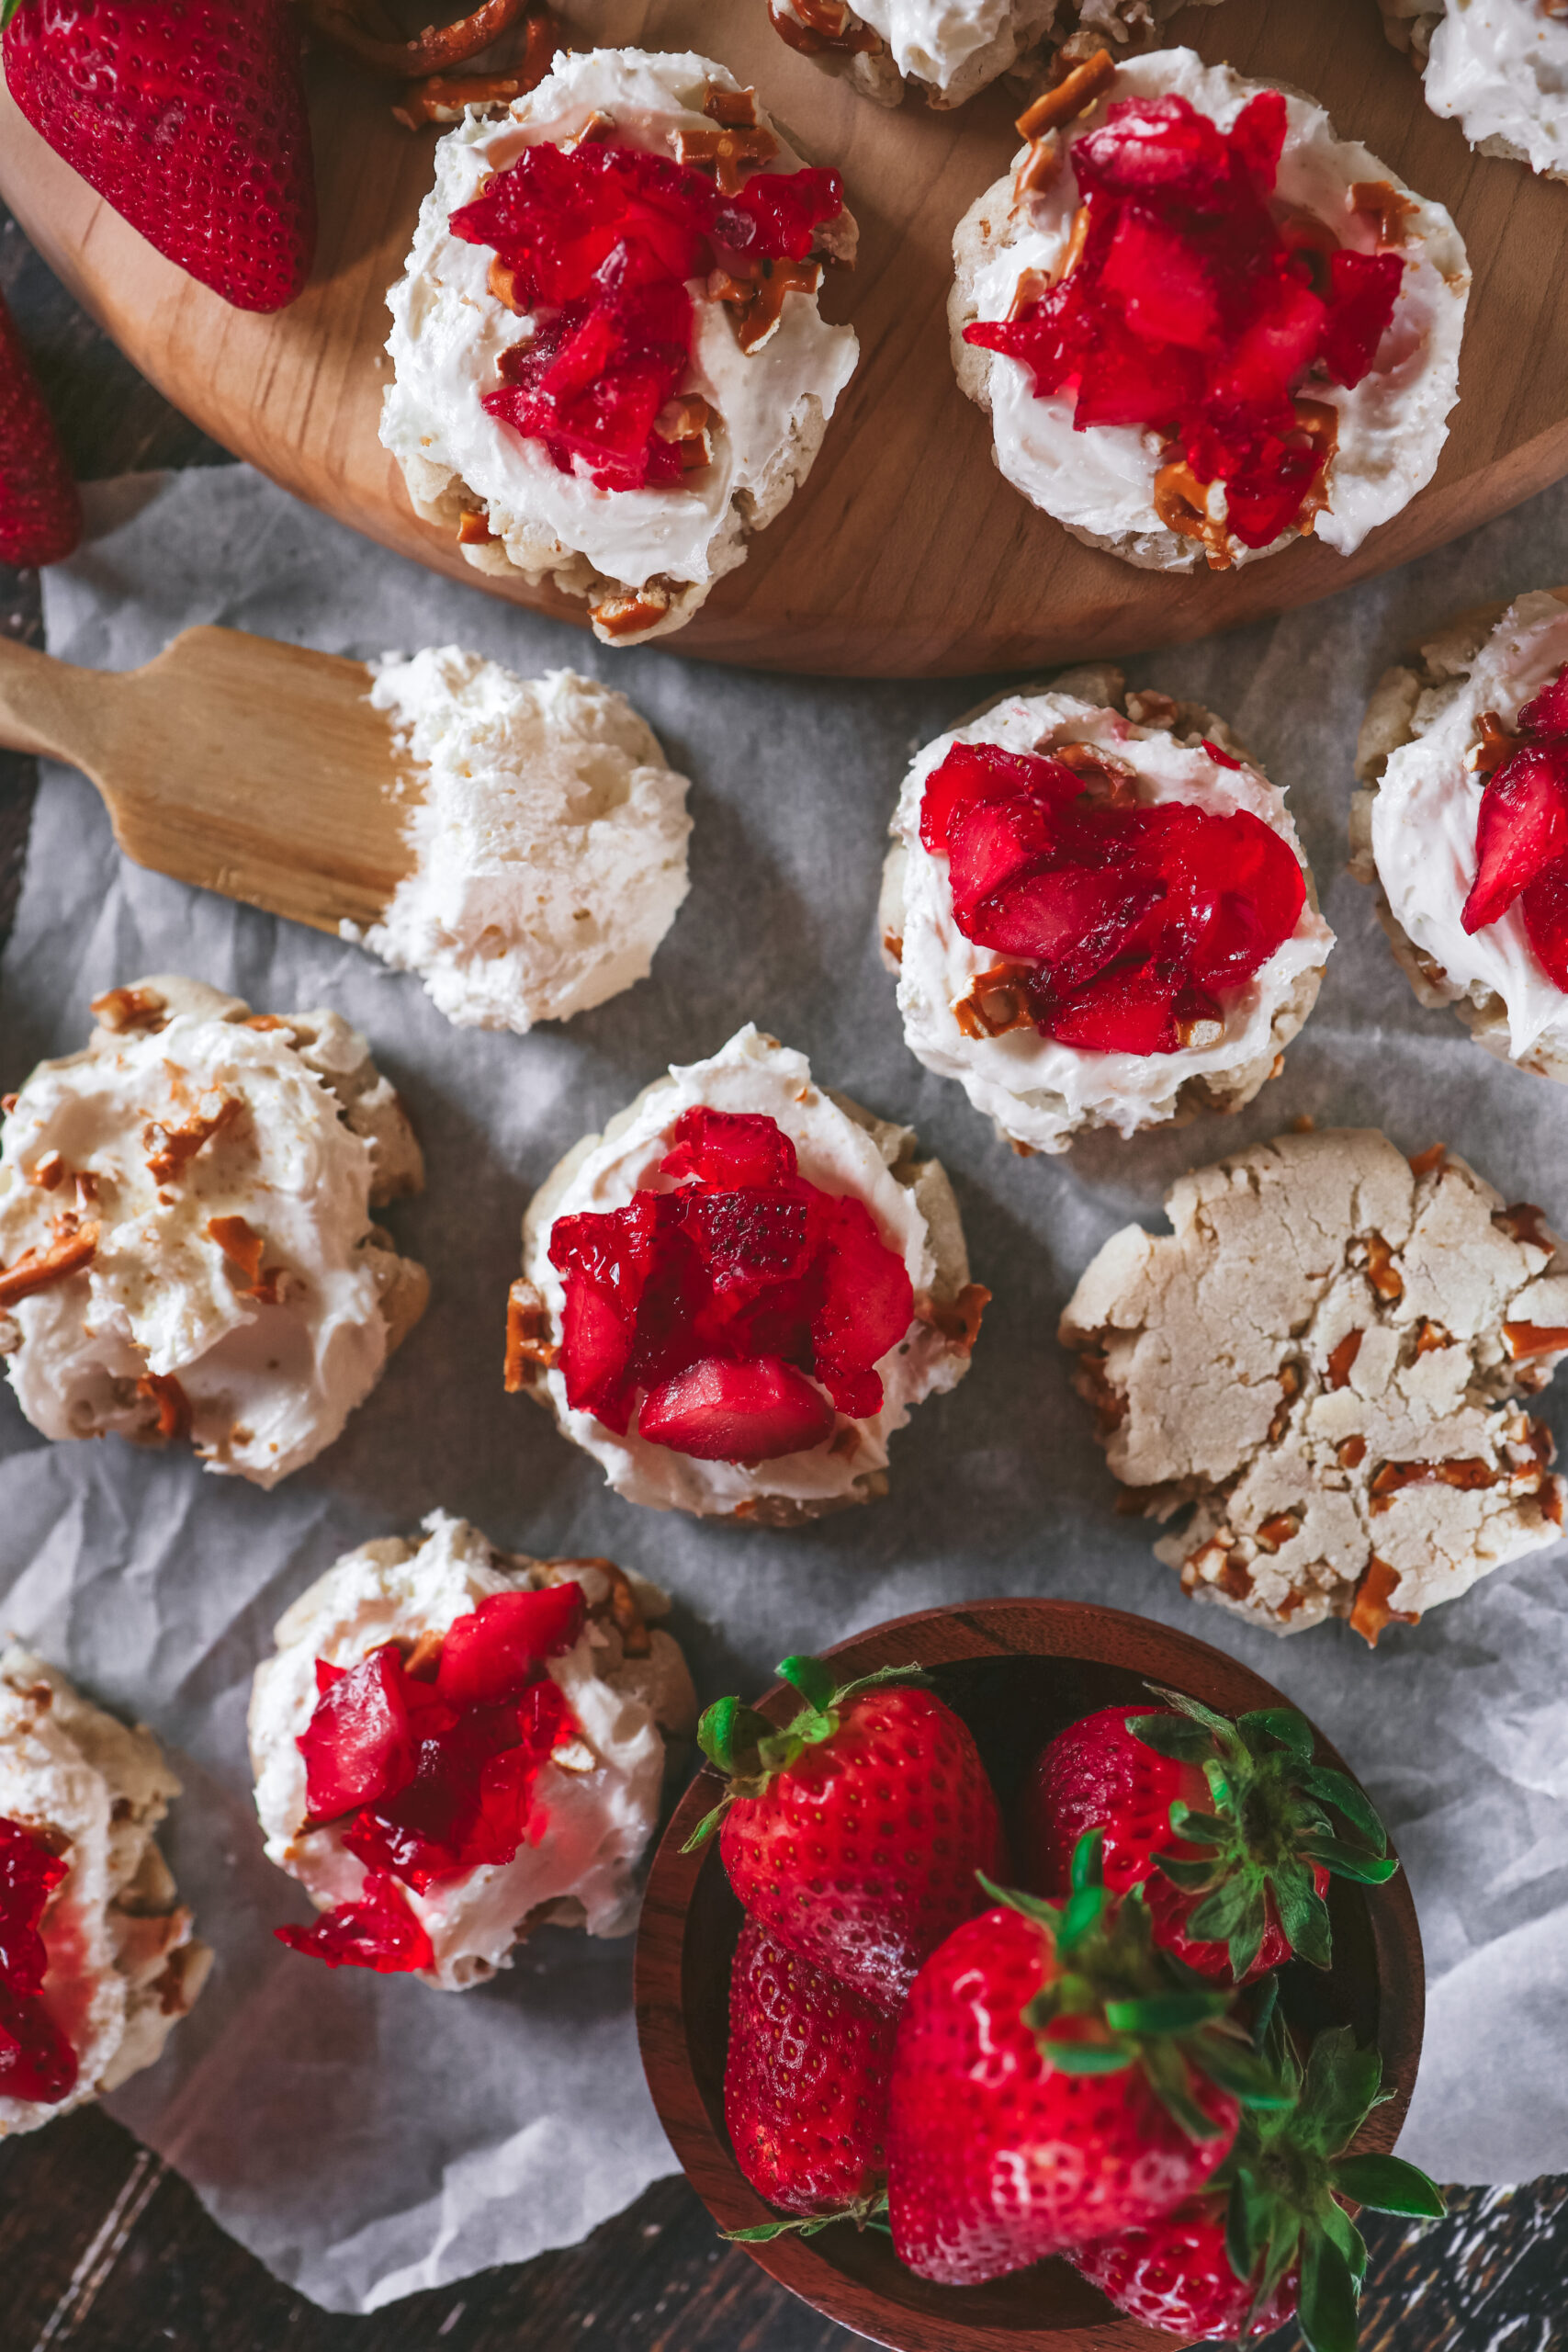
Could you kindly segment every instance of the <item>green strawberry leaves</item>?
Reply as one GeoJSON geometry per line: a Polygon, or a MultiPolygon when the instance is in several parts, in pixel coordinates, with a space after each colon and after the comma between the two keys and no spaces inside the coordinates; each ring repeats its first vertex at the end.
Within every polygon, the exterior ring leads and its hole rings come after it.
{"type": "Polygon", "coordinates": [[[887,2233],[890,2227],[887,2220],[888,2201],[886,2188],[872,2191],[851,2205],[825,2214],[785,2219],[720,2233],[721,2237],[729,2243],[749,2244],[769,2243],[790,2233],[807,2239],[841,2222],[851,2222],[859,2232],[870,2228],[887,2233]]]}
{"type": "Polygon", "coordinates": [[[1177,1800],[1170,1809],[1170,1826],[1185,1845],[1201,1852],[1156,1856],[1156,1868],[1182,1892],[1201,1897],[1183,1923],[1192,1939],[1226,1944],[1233,1975],[1240,1983],[1256,1963],[1272,1913],[1293,1952],[1316,1968],[1331,1964],[1329,1910],[1314,1884],[1314,1866],[1362,1885],[1382,1885],[1399,1870],[1382,1825],[1366,1794],[1344,1772],[1314,1762],[1312,1728],[1296,1710],[1281,1707],[1248,1711],[1232,1721],[1186,1694],[1151,1684],[1150,1689],[1174,1713],[1128,1715],[1124,1722],[1132,1736],[1165,1758],[1201,1769],[1208,1783],[1213,1811],[1199,1811],[1177,1800]]]}
{"type": "Polygon", "coordinates": [[[785,1727],[776,1728],[764,1716],[732,1695],[716,1701],[702,1714],[696,1734],[705,1757],[729,1783],[719,1802],[697,1826],[682,1850],[689,1852],[705,1843],[736,1799],[761,1797],[777,1773],[786,1770],[810,1747],[826,1742],[839,1730],[843,1704],[864,1691],[893,1683],[925,1686],[931,1679],[919,1665],[891,1666],[838,1686],[827,1663],[811,1656],[791,1656],[779,1663],[775,1672],[800,1693],[806,1704],[785,1727]]]}
{"type": "Polygon", "coordinates": [[[4,0],[0,6],[0,31],[4,30],[10,22],[21,4],[21,0],[4,0]]]}
{"type": "Polygon", "coordinates": [[[1439,2190],[1418,2167],[1396,2156],[1371,2153],[1341,2158],[1334,2166],[1335,2188],[1352,2201],[1381,2211],[1415,2218],[1438,2219],[1447,2210],[1439,2190]]]}

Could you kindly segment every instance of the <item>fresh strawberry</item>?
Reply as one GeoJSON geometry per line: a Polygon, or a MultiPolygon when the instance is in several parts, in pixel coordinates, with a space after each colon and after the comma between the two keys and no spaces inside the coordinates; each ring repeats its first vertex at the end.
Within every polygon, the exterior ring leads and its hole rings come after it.
{"type": "Polygon", "coordinates": [[[1231,2149],[1243,2100],[1276,2104],[1288,2100],[1228,2015],[1234,1994],[1185,1983],[1156,1947],[1140,1892],[1118,1898],[1103,1886],[1080,1883],[1063,1909],[993,1887],[1001,1905],[958,1928],[919,1974],[899,2026],[891,2086],[887,2139],[890,2221],[897,2255],[921,2277],[954,2285],[978,2283],[1075,2246],[1146,2225],[1201,2190],[1231,2149]]]}
{"type": "Polygon", "coordinates": [[[1376,2050],[1358,2051],[1348,2027],[1320,2033],[1303,2073],[1286,2035],[1275,2025],[1267,2038],[1269,2060],[1298,2098],[1289,2112],[1245,2115],[1231,2153],[1204,2191],[1149,2225],[1077,2250],[1068,2257],[1123,2313],[1176,2335],[1242,2341],[1268,2335],[1296,2312],[1309,2352],[1356,2352],[1356,2301],[1366,2266],[1366,2247],[1345,2210],[1347,2202],[1408,2216],[1437,2219],[1446,2210],[1439,2190],[1417,2167],[1388,2154],[1343,2155],[1378,2097],[1382,2066],[1376,2050]]]}
{"type": "Polygon", "coordinates": [[[2,0],[0,52],[11,96],[46,141],[159,251],[239,309],[275,311],[296,299],[310,274],[316,228],[314,180],[296,22],[285,0],[2,0]]]}
{"type": "Polygon", "coordinates": [[[1107,1708],[1068,1727],[1047,1745],[1031,1770],[1022,1806],[1022,1857],[1026,1884],[1039,1895],[1058,1900],[1069,1891],[1072,1856],[1085,1832],[1101,1830],[1104,1881],[1114,1894],[1143,1886],[1156,1941],[1203,1976],[1239,1983],[1256,1979],[1296,1954],[1319,1968],[1330,1964],[1331,1940],[1325,1894],[1330,1873],[1377,1885],[1396,1872],[1382,1826],[1363,1792],[1344,1774],[1314,1762],[1312,1728],[1295,1710],[1280,1708],[1245,1713],[1234,1723],[1180,1693],[1160,1690],[1167,1704],[1152,1713],[1107,1708]],[[1332,1815],[1337,1814],[1348,1836],[1337,1836],[1332,1815]]]}
{"type": "Polygon", "coordinates": [[[729,2041],[725,2076],[725,2118],[739,2167],[758,2194],[790,2215],[831,2218],[862,2214],[881,2196],[885,2168],[884,2140],[895,2025],[882,2011],[773,1940],[759,1923],[749,1919],[739,1937],[731,1976],[729,2041]]]}
{"type": "Polygon", "coordinates": [[[721,1852],[733,1889],[747,1911],[780,1942],[890,2014],[897,2011],[923,1962],[981,1902],[975,1873],[1006,1870],[998,1807],[973,1739],[962,1721],[926,1688],[918,1668],[889,1668],[836,1689],[829,1668],[812,1657],[784,1659],[777,1672],[801,1692],[806,1706],[783,1731],[732,1698],[718,1702],[704,1715],[698,1735],[706,1756],[730,1781],[725,1797],[696,1830],[694,1846],[722,1819],[721,1852]]]}
{"type": "Polygon", "coordinates": [[[0,562],[17,567],[41,566],[62,560],[75,549],[82,535],[82,515],[76,488],[28,359],[7,307],[0,298],[0,562]]]}

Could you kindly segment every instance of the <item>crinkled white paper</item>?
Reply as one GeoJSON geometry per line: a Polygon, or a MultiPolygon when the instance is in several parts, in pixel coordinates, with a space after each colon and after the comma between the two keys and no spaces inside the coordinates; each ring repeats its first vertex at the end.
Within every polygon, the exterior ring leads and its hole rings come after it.
{"type": "Polygon", "coordinates": [[[584,1017],[519,1038],[449,1028],[411,975],[123,863],[92,789],[68,772],[47,774],[1,993],[0,1083],[84,1040],[91,994],[145,971],[181,967],[273,1011],[326,1002],[362,1025],[418,1118],[430,1162],[428,1193],[392,1213],[400,1241],[431,1267],[432,1309],[336,1448],[270,1495],[119,1443],[46,1445],[0,1395],[0,1620],[168,1739],[187,1783],[168,1846],[219,1965],[197,2012],[114,2109],[186,2174],[217,2218],[283,2277],[331,2308],[358,2310],[579,2237],[673,2165],[637,2064],[628,1947],[548,1932],[495,1984],[461,1997],[307,1963],[271,1940],[271,1925],[303,1915],[299,1893],[261,1859],[243,1736],[249,1678],[276,1614],[346,1546],[449,1508],[512,1547],[616,1555],[670,1588],[703,1697],[761,1683],[775,1659],[926,1604],[1014,1591],[1094,1598],[1190,1627],[1277,1680],[1348,1753],[1393,1825],[1419,1905],[1433,1989],[1425,2067],[1403,2146],[1443,2179],[1515,2180],[1568,2165],[1568,1609],[1560,1549],[1502,1573],[1372,1653],[1338,1623],[1283,1643],[1186,1602],[1114,1496],[1053,1334],[1058,1311],[1089,1254],[1129,1216],[1153,1221],[1173,1175],[1310,1113],[1320,1123],[1381,1123],[1406,1150],[1444,1136],[1505,1191],[1568,1218],[1568,1092],[1489,1060],[1450,1018],[1417,1008],[1344,863],[1351,749],[1363,697],[1386,660],[1455,609],[1568,573],[1568,492],[1554,492],[1433,559],[1279,622],[1136,663],[1135,680],[1210,701],[1287,785],[1340,945],[1284,1075],[1245,1114],[1124,1145],[1099,1136],[1062,1159],[1020,1159],[907,1052],[872,933],[885,830],[908,751],[994,688],[994,682],[843,683],[743,674],[655,650],[621,655],[389,556],[238,469],[111,486],[97,495],[98,537],[45,582],[51,650],[93,666],[138,664],[185,624],[214,621],[360,656],[455,639],[527,672],[565,663],[627,690],[694,785],[693,891],[645,984],[584,1017]],[[895,1443],[892,1498],[796,1534],[697,1524],[618,1501],[536,1408],[501,1390],[504,1300],[528,1188],[668,1062],[708,1054],[748,1017],[808,1051],[820,1080],[917,1128],[955,1179],[976,1272],[997,1294],[969,1379],[895,1443]]]}

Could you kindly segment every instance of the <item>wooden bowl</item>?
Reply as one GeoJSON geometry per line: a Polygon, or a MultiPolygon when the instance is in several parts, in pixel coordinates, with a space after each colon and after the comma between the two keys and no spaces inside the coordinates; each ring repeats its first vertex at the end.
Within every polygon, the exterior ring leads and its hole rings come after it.
{"type": "MultiPolygon", "coordinates": [[[[1065,1725],[1103,1706],[1145,1702],[1148,1679],[1179,1690],[1227,1713],[1288,1702],[1269,1683],[1199,1639],[1117,1610],[1059,1600],[1010,1599],[923,1611],[880,1625],[825,1652],[849,1678],[891,1663],[920,1662],[976,1736],[1006,1812],[1038,1747],[1065,1725]]],[[[739,2172],[722,2120],[729,1968],[743,1914],[730,1890],[715,1838],[691,1856],[680,1849],[717,1793],[712,1770],[701,1772],[681,1803],[653,1861],[637,1950],[636,1998],[641,2053],[655,2105],[688,2177],[721,2228],[749,2227],[772,2217],[739,2172]]],[[[920,2280],[897,2264],[886,2235],[841,2225],[806,2242],[794,2235],[746,2248],[765,2269],[823,2314],[894,2352],[1162,2352],[1176,2341],[1121,2316],[1066,2261],[1053,2260],[976,2289],[949,2289],[920,2280]]],[[[1284,2013],[1306,2031],[1346,2022],[1382,2049],[1388,2102],[1375,2109],[1356,2145],[1385,2152],[1395,2143],[1416,2081],[1424,2023],[1424,1968],[1415,1907],[1403,1871],[1380,1889],[1333,1881],[1334,1968],[1325,1973],[1293,1962],[1280,1975],[1284,2013]]],[[[795,1692],[778,1684],[759,1705],[782,1722],[800,1704],[795,1692]]],[[[1320,1734],[1320,1755],[1346,1768],[1320,1734]]]]}

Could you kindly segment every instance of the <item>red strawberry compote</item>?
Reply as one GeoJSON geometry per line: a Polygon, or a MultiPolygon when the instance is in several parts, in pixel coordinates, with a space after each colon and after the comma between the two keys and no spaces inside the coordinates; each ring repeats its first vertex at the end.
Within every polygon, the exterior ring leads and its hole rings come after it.
{"type": "Polygon", "coordinates": [[[465,553],[482,569],[525,573],[585,597],[601,640],[622,643],[680,627],[803,480],[859,353],[853,333],[824,322],[817,303],[826,260],[852,256],[855,234],[838,173],[806,165],[730,73],[697,56],[607,50],[561,57],[552,74],[499,118],[475,110],[443,141],[405,277],[389,293],[396,380],[386,397],[381,438],[399,458],[419,511],[457,530],[465,553]]]}
{"type": "Polygon", "coordinates": [[[1023,152],[1014,175],[987,191],[958,226],[951,315],[961,385],[992,414],[996,461],[1009,481],[1078,536],[1150,569],[1229,568],[1311,532],[1347,555],[1431,477],[1458,389],[1458,356],[1469,281],[1463,246],[1446,210],[1406,189],[1361,145],[1337,141],[1322,108],[1174,49],[1128,60],[1088,112],[1023,152]]]}
{"type": "Polygon", "coordinates": [[[498,1554],[473,1527],[437,1512],[426,1521],[423,1543],[382,1539],[347,1555],[305,1593],[276,1626],[277,1653],[256,1670],[249,1724],[258,1804],[269,1858],[301,1881],[322,1915],[313,1927],[279,1928],[282,1942],[329,1965],[418,1975],[445,1989],[465,1989],[504,1965],[520,1937],[544,1918],[608,1936],[626,1932],[636,1906],[631,1873],[656,1820],[664,1768],[664,1734],[688,1736],[695,1719],[690,1678],[672,1637],[645,1622],[669,1607],[660,1592],[599,1560],[541,1563],[498,1554]]]}
{"type": "Polygon", "coordinates": [[[191,1914],[175,1904],[173,1883],[152,1836],[179,1786],[149,1731],[128,1727],[85,1701],[61,1673],[18,1645],[0,1650],[0,2134],[28,2131],[115,2087],[157,2057],[175,2021],[187,2010],[201,1986],[212,1955],[191,1936],[191,1914]]]}
{"type": "Polygon", "coordinates": [[[885,953],[897,970],[907,1042],[928,1069],[957,1079],[1010,1140],[1035,1150],[1058,1151],[1084,1126],[1111,1126],[1125,1136],[1195,1107],[1235,1108],[1256,1093],[1310,1012],[1334,937],[1317,911],[1284,797],[1230,741],[1220,720],[1155,693],[1122,696],[1119,674],[1106,669],[1079,680],[1137,715],[1066,692],[1006,698],[979,719],[928,746],[910,767],[897,812],[880,913],[885,953]]]}
{"type": "Polygon", "coordinates": [[[1423,650],[1420,672],[1398,668],[1382,681],[1363,730],[1359,773],[1376,793],[1358,805],[1353,822],[1359,874],[1381,885],[1395,949],[1423,1002],[1450,1004],[1486,1049],[1533,1071],[1568,1083],[1568,607],[1552,593],[1533,592],[1518,597],[1489,631],[1461,620],[1423,650]]]}
{"type": "Polygon", "coordinates": [[[955,1204],[941,1167],[913,1159],[913,1137],[817,1089],[806,1059],[748,1026],[709,1061],[672,1069],[600,1136],[587,1139],[540,1191],[525,1221],[525,1276],[513,1295],[508,1385],[534,1386],[624,1495],[653,1506],[780,1522],[885,1492],[888,1439],[920,1398],[963,1376],[985,1295],[970,1285],[955,1204]]]}

